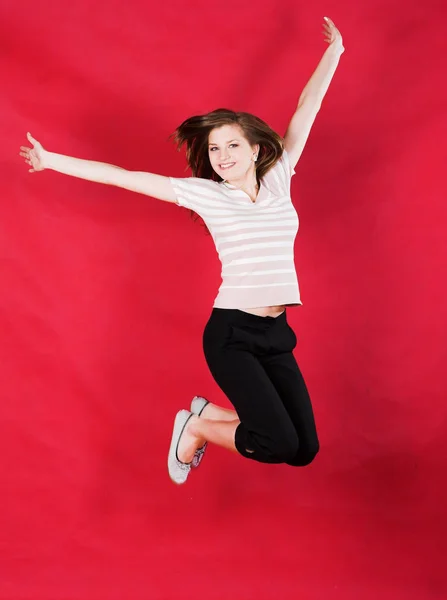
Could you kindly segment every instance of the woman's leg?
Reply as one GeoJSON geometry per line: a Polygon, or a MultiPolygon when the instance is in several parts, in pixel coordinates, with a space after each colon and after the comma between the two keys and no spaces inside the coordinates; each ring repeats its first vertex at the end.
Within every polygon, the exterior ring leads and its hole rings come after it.
{"type": "Polygon", "coordinates": [[[190,418],[181,437],[177,453],[180,461],[187,463],[191,462],[194,455],[197,449],[201,448],[206,441],[213,443],[230,450],[236,451],[234,439],[235,435],[235,431],[240,422],[238,418],[237,413],[233,410],[223,408],[209,402],[202,411],[200,416],[194,415],[190,418]]]}
{"type": "Polygon", "coordinates": [[[198,448],[202,447],[205,442],[210,442],[232,451],[236,451],[235,442],[235,432],[240,422],[237,418],[231,421],[225,420],[220,421],[208,419],[201,416],[193,415],[189,420],[181,437],[177,452],[178,458],[181,462],[188,463],[192,461],[194,454],[198,448]]]}
{"type": "MultiPolygon", "coordinates": [[[[263,379],[266,374],[273,385],[292,422],[298,437],[298,446],[295,454],[287,460],[287,464],[294,466],[306,466],[312,462],[319,450],[319,444],[312,407],[307,387],[295,358],[291,352],[266,356],[261,360],[262,368],[265,373],[261,373],[263,379]]],[[[237,451],[235,444],[235,434],[240,422],[236,412],[210,403],[205,407],[200,417],[194,415],[189,421],[180,441],[178,452],[179,459],[183,462],[190,462],[196,450],[201,447],[207,441],[233,451],[237,451]]],[[[248,354],[242,362],[246,380],[256,388],[254,374],[248,366],[255,359],[248,354]]],[[[241,357],[248,353],[236,353],[238,365],[241,357]]],[[[221,386],[227,387],[228,378],[221,380],[221,386]]]]}
{"type": "Polygon", "coordinates": [[[298,439],[292,422],[289,417],[277,392],[257,359],[248,352],[235,351],[226,353],[226,358],[219,363],[220,367],[213,372],[216,381],[236,406],[242,420],[214,420],[193,415],[189,420],[181,437],[177,453],[180,462],[190,463],[196,450],[206,442],[211,442],[230,450],[237,451],[244,456],[261,462],[280,463],[293,459],[298,449],[298,439]]]}
{"type": "Polygon", "coordinates": [[[235,407],[238,421],[215,421],[205,418],[201,427],[200,420],[191,419],[191,429],[198,423],[196,431],[203,437],[203,441],[210,441],[228,448],[233,448],[233,443],[239,453],[248,458],[267,463],[278,463],[285,462],[295,456],[298,446],[298,441],[294,426],[289,417],[279,395],[256,356],[245,350],[228,347],[217,356],[208,354],[207,359],[212,374],[219,386],[235,407]]]}
{"type": "Polygon", "coordinates": [[[265,357],[262,361],[263,367],[277,390],[297,433],[299,445],[296,455],[286,463],[292,466],[305,466],[312,462],[319,450],[319,444],[312,406],[306,384],[292,352],[265,357]]]}
{"type": "Polygon", "coordinates": [[[191,418],[179,446],[179,459],[188,463],[195,450],[208,441],[229,449],[236,450],[244,456],[261,462],[272,463],[282,463],[292,459],[298,450],[298,439],[295,428],[278,393],[259,360],[259,356],[269,352],[270,345],[266,335],[266,328],[270,328],[275,320],[252,315],[231,309],[214,309],[205,329],[203,340],[205,357],[209,368],[216,382],[236,409],[237,419],[233,419],[232,410],[225,414],[229,421],[225,419],[214,420],[207,417],[218,416],[217,408],[209,407],[203,418],[191,418]]]}
{"type": "Polygon", "coordinates": [[[202,411],[200,417],[206,419],[222,421],[233,421],[238,420],[237,413],[233,410],[223,408],[210,402],[209,402],[202,411]]]}

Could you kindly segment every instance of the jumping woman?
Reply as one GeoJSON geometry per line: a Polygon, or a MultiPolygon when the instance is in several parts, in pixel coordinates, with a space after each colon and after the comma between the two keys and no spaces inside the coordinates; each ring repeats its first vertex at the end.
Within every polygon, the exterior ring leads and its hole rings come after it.
{"type": "Polygon", "coordinates": [[[199,465],[209,442],[237,452],[247,458],[266,463],[285,463],[292,466],[309,465],[320,449],[310,398],[303,378],[293,354],[298,339],[287,321],[286,307],[301,305],[294,259],[294,243],[298,228],[298,217],[290,197],[291,178],[344,49],[340,33],[331,20],[326,17],[322,32],[329,46],[301,95],[297,107],[283,139],[264,122],[251,114],[222,109],[187,119],[176,130],[174,136],[179,148],[184,146],[193,177],[185,178],[166,177],[151,173],[128,171],[109,164],[84,160],[48,152],[28,133],[27,137],[33,148],[21,147],[21,154],[34,172],[47,169],[88,180],[116,186],[140,193],[190,209],[203,219],[214,241],[222,266],[222,281],[203,335],[203,349],[208,366],[215,380],[234,407],[234,411],[221,408],[198,395],[193,399],[189,410],[180,410],[175,418],[168,458],[168,469],[171,479],[178,484],[184,483],[192,469],[199,465]]]}

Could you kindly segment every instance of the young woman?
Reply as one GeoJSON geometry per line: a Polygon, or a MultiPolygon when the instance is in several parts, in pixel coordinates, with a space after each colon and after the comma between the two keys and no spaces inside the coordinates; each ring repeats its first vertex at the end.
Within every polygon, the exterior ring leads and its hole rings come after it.
{"type": "Polygon", "coordinates": [[[285,463],[292,466],[307,466],[317,454],[319,446],[311,403],[305,383],[292,352],[296,345],[296,336],[287,321],[286,307],[301,304],[292,248],[298,228],[298,218],[290,197],[290,180],[344,49],[340,33],[327,16],[322,30],[329,46],[302,93],[284,140],[254,115],[222,109],[188,119],[177,128],[175,137],[179,147],[186,145],[187,159],[194,177],[180,179],[143,172],[131,172],[109,164],[83,160],[48,152],[28,133],[28,139],[34,148],[22,147],[20,154],[31,167],[30,172],[51,169],[65,174],[120,187],[188,208],[201,216],[213,237],[222,265],[222,282],[203,336],[204,354],[213,377],[234,406],[235,411],[221,408],[200,397],[195,397],[189,410],[181,410],[176,415],[168,458],[168,468],[171,479],[178,484],[185,482],[192,468],[199,465],[209,441],[251,459],[268,463],[285,463]]]}

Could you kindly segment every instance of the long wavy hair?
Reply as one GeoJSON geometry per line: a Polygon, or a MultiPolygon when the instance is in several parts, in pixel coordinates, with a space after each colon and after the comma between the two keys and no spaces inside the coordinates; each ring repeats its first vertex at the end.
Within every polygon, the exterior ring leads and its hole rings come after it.
{"type": "Polygon", "coordinates": [[[282,156],[284,147],[282,138],[261,119],[249,113],[243,112],[236,112],[224,108],[220,108],[206,114],[191,117],[185,120],[175,131],[172,135],[179,151],[185,144],[187,162],[192,171],[193,176],[218,181],[223,180],[213,169],[209,160],[208,147],[209,135],[213,129],[226,125],[238,125],[251,146],[259,144],[258,160],[255,164],[256,168],[256,176],[258,184],[264,176],[282,156]]]}

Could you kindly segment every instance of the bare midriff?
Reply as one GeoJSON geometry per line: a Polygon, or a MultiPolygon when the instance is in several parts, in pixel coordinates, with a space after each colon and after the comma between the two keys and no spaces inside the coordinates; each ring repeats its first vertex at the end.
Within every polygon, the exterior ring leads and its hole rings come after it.
{"type": "Polygon", "coordinates": [[[269,316],[270,317],[276,317],[280,315],[284,311],[286,307],[283,305],[279,306],[274,306],[254,308],[250,308],[238,309],[245,312],[259,316],[265,317],[269,316]]]}

